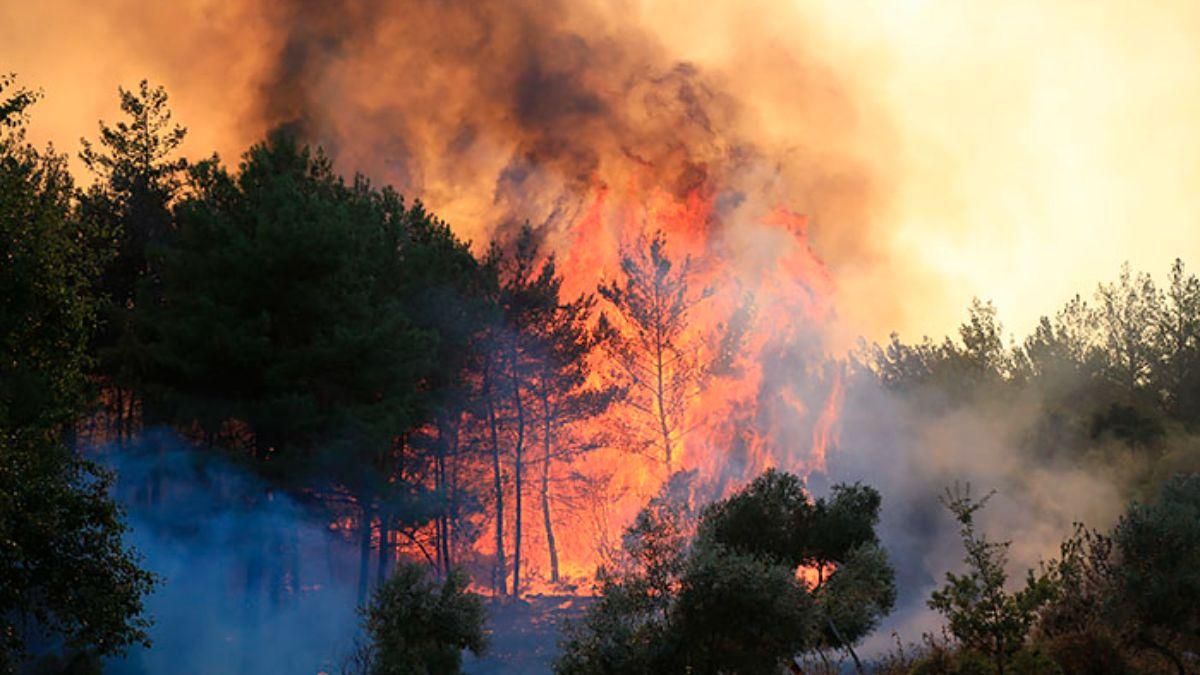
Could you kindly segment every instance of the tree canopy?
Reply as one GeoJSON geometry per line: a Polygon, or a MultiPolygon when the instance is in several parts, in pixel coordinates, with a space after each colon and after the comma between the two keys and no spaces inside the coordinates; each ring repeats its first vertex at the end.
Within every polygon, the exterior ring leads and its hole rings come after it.
{"type": "Polygon", "coordinates": [[[124,545],[121,512],[107,495],[112,476],[74,454],[74,423],[87,401],[88,342],[94,325],[97,300],[92,291],[104,250],[74,210],[73,186],[64,157],[51,150],[39,151],[24,141],[25,112],[37,97],[24,89],[11,94],[12,78],[0,78],[0,261],[0,579],[0,671],[14,671],[29,647],[59,640],[70,649],[90,655],[111,655],[146,639],[147,621],[141,617],[143,599],[154,579],[139,567],[138,556],[124,545]]]}
{"type": "Polygon", "coordinates": [[[879,508],[879,495],[866,486],[840,486],[830,499],[811,499],[797,476],[770,470],[736,493],[703,509],[695,521],[695,535],[689,534],[689,501],[679,479],[648,505],[626,534],[626,562],[618,568],[600,572],[598,601],[581,621],[567,628],[556,670],[561,673],[672,672],[721,673],[776,671],[804,653],[819,650],[849,650],[890,611],[895,600],[893,572],[874,534],[879,508]],[[809,582],[802,570],[816,566],[817,580],[809,582]],[[834,530],[847,532],[843,538],[826,536],[834,530]]]}

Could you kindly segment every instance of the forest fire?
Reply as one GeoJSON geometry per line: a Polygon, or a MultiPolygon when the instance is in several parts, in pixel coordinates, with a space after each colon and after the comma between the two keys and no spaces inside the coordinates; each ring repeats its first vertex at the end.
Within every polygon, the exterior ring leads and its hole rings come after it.
{"type": "MultiPolygon", "coordinates": [[[[509,317],[515,335],[488,334],[480,371],[458,374],[469,386],[458,404],[400,436],[436,448],[435,457],[398,465],[426,470],[388,479],[463,506],[420,527],[392,525],[362,485],[340,485],[365,544],[385,568],[398,554],[433,561],[444,572],[457,563],[470,565],[478,585],[507,595],[571,585],[582,591],[641,506],[677,471],[695,472],[698,493],[707,501],[729,493],[769,466],[802,473],[821,470],[837,438],[842,374],[825,353],[837,287],[810,238],[809,217],[861,223],[871,196],[868,169],[846,141],[851,126],[845,117],[811,113],[843,105],[836,87],[825,86],[819,100],[781,101],[775,111],[813,124],[780,137],[763,132],[761,110],[739,99],[725,75],[671,53],[654,33],[607,20],[610,8],[569,3],[452,3],[407,0],[355,2],[345,9],[298,1],[274,7],[247,2],[227,26],[258,24],[272,37],[247,100],[245,126],[270,134],[283,130],[328,151],[334,169],[346,175],[358,171],[428,206],[482,259],[494,244],[514,263],[521,224],[531,228],[539,262],[555,257],[560,304],[595,296],[586,327],[610,332],[584,358],[594,395],[607,387],[613,401],[585,414],[555,412],[543,375],[521,372],[540,326],[515,324],[538,317],[509,317]],[[646,271],[664,263],[664,303],[670,304],[657,344],[646,343],[647,318],[630,316],[631,260],[646,271]],[[447,41],[417,27],[427,21],[455,34],[447,41]],[[831,173],[819,178],[808,163],[831,173]]],[[[262,457],[275,444],[252,430],[241,437],[262,457]]],[[[787,80],[795,88],[826,80],[815,67],[787,80]]]]}
{"type": "Polygon", "coordinates": [[[835,1],[313,0],[44,1],[13,4],[0,21],[0,653],[0,672],[548,672],[601,675],[617,672],[1192,672],[1200,661],[1200,281],[1182,259],[1200,243],[1196,129],[1198,48],[1196,3],[862,3],[835,1]]]}
{"type": "MultiPolygon", "coordinates": [[[[671,265],[689,265],[686,288],[674,289],[682,294],[687,326],[678,334],[679,353],[665,363],[662,380],[677,388],[677,418],[664,423],[655,406],[619,405],[571,430],[571,434],[606,438],[608,443],[562,469],[586,475],[608,487],[588,520],[592,527],[571,526],[584,514],[556,511],[560,565],[565,576],[583,590],[609,544],[674,471],[696,471],[698,491],[710,499],[726,494],[769,467],[805,474],[824,470],[826,455],[836,445],[843,390],[843,367],[825,356],[822,337],[833,314],[833,279],[808,240],[808,218],[781,207],[761,213],[750,238],[727,222],[714,204],[721,189],[704,183],[678,196],[642,178],[646,167],[619,190],[599,181],[577,223],[563,226],[560,270],[565,294],[586,294],[622,274],[622,258],[661,235],[671,265]],[[638,445],[639,439],[606,431],[638,429],[647,415],[659,426],[670,426],[665,444],[638,445]],[[806,376],[798,378],[768,372],[783,361],[806,376]]],[[[622,370],[612,355],[597,352],[595,382],[622,370]]],[[[536,593],[555,589],[534,577],[526,588],[536,593]]],[[[613,318],[618,331],[636,332],[636,327],[613,318]]],[[[610,303],[600,303],[608,318],[615,315],[610,303]]],[[[481,550],[494,552],[494,545],[481,541],[481,550]]],[[[546,545],[531,531],[539,549],[546,545]]]]}

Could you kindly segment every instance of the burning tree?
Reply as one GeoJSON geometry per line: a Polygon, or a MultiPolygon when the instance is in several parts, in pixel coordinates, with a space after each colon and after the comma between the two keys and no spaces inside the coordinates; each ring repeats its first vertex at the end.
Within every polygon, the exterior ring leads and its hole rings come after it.
{"type": "Polygon", "coordinates": [[[605,347],[615,366],[615,376],[628,392],[624,404],[636,412],[638,422],[634,424],[635,445],[652,448],[670,471],[673,467],[676,447],[687,430],[685,423],[689,403],[708,374],[688,331],[689,311],[712,293],[707,289],[696,294],[691,287],[694,263],[689,255],[677,264],[667,255],[665,234],[658,232],[648,239],[643,238],[638,247],[625,250],[621,258],[622,281],[613,280],[599,287],[599,294],[609,302],[618,318],[615,323],[602,313],[599,330],[605,335],[605,347]]]}
{"type": "Polygon", "coordinates": [[[487,265],[495,271],[499,284],[496,294],[497,321],[490,331],[484,376],[484,392],[488,439],[493,469],[497,586],[503,593],[506,586],[504,519],[505,478],[502,465],[509,463],[512,468],[513,525],[512,594],[520,595],[524,532],[524,501],[527,469],[540,465],[539,496],[552,580],[559,581],[559,561],[551,514],[551,483],[553,461],[568,459],[598,446],[596,438],[573,433],[573,425],[602,413],[620,392],[616,386],[593,386],[590,382],[590,358],[600,342],[589,326],[595,302],[589,295],[565,303],[560,299],[562,279],[552,256],[540,260],[536,233],[526,225],[515,240],[511,255],[494,246],[487,265]],[[541,455],[531,462],[526,454],[533,443],[540,443],[541,455]]]}
{"type": "MultiPolygon", "coordinates": [[[[539,495],[549,559],[551,582],[559,582],[559,559],[551,512],[551,486],[554,462],[569,461],[580,454],[602,446],[609,439],[605,434],[573,428],[579,424],[603,414],[624,392],[616,385],[594,386],[591,382],[593,353],[600,345],[599,339],[590,326],[596,299],[591,296],[584,296],[573,301],[558,305],[545,324],[537,327],[543,350],[535,375],[534,393],[540,418],[542,451],[539,495]]],[[[546,263],[553,275],[554,264],[552,259],[546,263]]],[[[561,278],[556,278],[556,285],[561,284],[561,278]]]]}

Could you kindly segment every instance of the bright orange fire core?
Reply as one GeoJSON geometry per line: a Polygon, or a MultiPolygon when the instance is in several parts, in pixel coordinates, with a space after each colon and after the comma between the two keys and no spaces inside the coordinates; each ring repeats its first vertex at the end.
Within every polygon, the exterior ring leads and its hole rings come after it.
{"type": "MultiPolygon", "coordinates": [[[[729,492],[765,469],[775,467],[803,474],[824,470],[828,452],[836,443],[844,388],[842,366],[826,361],[820,335],[832,317],[833,279],[809,244],[807,217],[779,207],[749,223],[725,222],[712,191],[701,186],[679,197],[657,187],[645,189],[632,180],[621,189],[597,182],[587,206],[556,251],[567,298],[594,291],[599,282],[619,277],[621,252],[659,231],[665,235],[671,260],[692,257],[695,273],[689,284],[699,298],[704,289],[712,289],[690,310],[686,340],[695,347],[703,364],[714,361],[721,331],[742,316],[744,335],[730,363],[710,374],[689,395],[678,458],[668,470],[662,459],[616,447],[602,448],[558,469],[607,478],[607,492],[593,504],[569,510],[560,507],[554,516],[563,576],[579,584],[592,576],[605,548],[619,542],[620,532],[673,471],[696,470],[698,484],[706,486],[713,497],[729,492]]],[[[532,573],[523,587],[532,592],[552,590],[539,580],[547,570],[545,541],[540,527],[527,527],[524,536],[532,573]]],[[[574,430],[582,434],[614,428],[635,411],[619,406],[602,418],[588,422],[595,428],[574,430]]],[[[490,552],[493,543],[484,538],[477,550],[490,552]]],[[[533,510],[524,517],[525,523],[540,522],[533,510]]],[[[595,371],[607,371],[601,362],[595,371]]]]}

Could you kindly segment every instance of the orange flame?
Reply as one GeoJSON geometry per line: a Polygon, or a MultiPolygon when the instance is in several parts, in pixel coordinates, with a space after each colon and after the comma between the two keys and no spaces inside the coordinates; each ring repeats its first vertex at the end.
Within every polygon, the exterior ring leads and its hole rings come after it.
{"type": "MultiPolygon", "coordinates": [[[[836,442],[844,389],[842,368],[834,366],[794,374],[780,371],[801,370],[824,358],[820,336],[832,317],[833,278],[811,246],[807,218],[784,208],[773,209],[754,223],[726,223],[716,207],[714,191],[703,186],[677,196],[654,185],[646,189],[637,176],[615,191],[603,182],[596,184],[589,205],[560,242],[558,254],[566,296],[593,291],[599,282],[619,275],[621,247],[636,245],[640,237],[663,232],[672,260],[691,256],[695,265],[694,289],[713,288],[713,294],[693,308],[687,338],[695,344],[703,360],[717,357],[712,331],[729,325],[740,310],[748,317],[742,345],[721,373],[714,374],[694,393],[685,417],[679,470],[697,470],[699,480],[719,497],[771,466],[803,474],[825,470],[828,454],[836,442]]],[[[608,491],[589,513],[560,514],[557,532],[564,575],[581,579],[589,577],[600,558],[597,541],[619,541],[619,533],[668,477],[663,462],[611,446],[591,453],[564,469],[607,478],[608,491]]],[[[596,431],[615,427],[630,410],[620,407],[604,419],[592,421],[596,431]]],[[[542,534],[531,528],[526,537],[536,541],[542,534]]],[[[528,550],[537,552],[540,544],[529,542],[528,550]]]]}
{"type": "MultiPolygon", "coordinates": [[[[825,470],[830,451],[836,444],[844,391],[844,368],[826,360],[821,336],[833,317],[833,277],[810,244],[808,218],[784,208],[775,208],[746,223],[717,208],[717,193],[704,184],[678,195],[661,188],[643,174],[644,167],[615,189],[611,182],[595,181],[586,203],[572,223],[550,236],[549,247],[558,260],[564,299],[594,292],[599,283],[620,277],[622,252],[660,231],[664,235],[671,260],[692,259],[694,275],[688,283],[703,299],[692,307],[683,339],[694,346],[702,363],[722,362],[689,397],[677,461],[668,469],[660,457],[633,452],[614,443],[552,467],[555,484],[564,486],[581,475],[595,488],[589,494],[556,494],[552,516],[559,560],[560,584],[550,584],[546,537],[532,483],[524,506],[522,591],[526,593],[587,592],[596,567],[620,541],[621,532],[664,483],[670,470],[695,471],[702,494],[715,498],[727,493],[772,466],[804,475],[825,470]],[[741,337],[736,349],[722,352],[717,335],[731,328],[740,321],[741,337]]],[[[621,406],[568,432],[590,437],[628,426],[634,410],[621,406]]],[[[485,566],[494,554],[494,540],[485,534],[474,543],[474,553],[485,566]]],[[[513,498],[506,499],[506,548],[511,549],[514,527],[513,498]]],[[[592,377],[598,385],[614,367],[599,353],[592,377]]],[[[805,580],[816,570],[798,570],[805,580]]],[[[477,579],[481,592],[487,579],[477,579]]]]}
{"type": "Polygon", "coordinates": [[[836,439],[836,425],[839,419],[844,397],[843,371],[838,367],[834,373],[828,397],[825,405],[813,428],[813,436],[811,456],[811,462],[808,466],[808,471],[824,471],[826,467],[826,459],[830,446],[836,439]]]}

